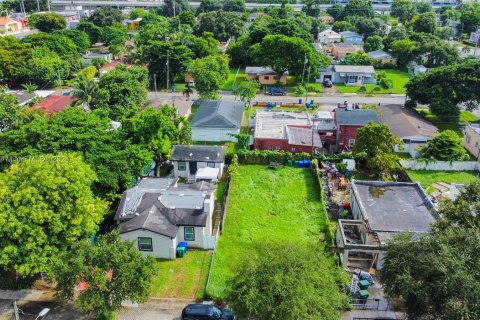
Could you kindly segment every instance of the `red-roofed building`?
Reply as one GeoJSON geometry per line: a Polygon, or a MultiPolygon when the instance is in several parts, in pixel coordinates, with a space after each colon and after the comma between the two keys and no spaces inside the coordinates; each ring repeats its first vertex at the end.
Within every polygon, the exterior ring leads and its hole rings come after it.
{"type": "Polygon", "coordinates": [[[71,96],[50,96],[31,107],[34,109],[42,109],[46,111],[47,113],[52,114],[58,113],[62,111],[68,107],[76,100],[77,100],[75,97],[71,96]]]}

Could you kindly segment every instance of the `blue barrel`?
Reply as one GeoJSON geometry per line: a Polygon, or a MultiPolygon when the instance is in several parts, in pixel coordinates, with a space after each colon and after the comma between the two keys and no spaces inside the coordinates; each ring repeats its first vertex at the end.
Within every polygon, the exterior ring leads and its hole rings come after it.
{"type": "Polygon", "coordinates": [[[298,103],[301,104],[302,104],[303,100],[300,98],[298,103]]]}
{"type": "Polygon", "coordinates": [[[305,167],[310,167],[311,165],[311,160],[304,160],[305,167]]]}
{"type": "Polygon", "coordinates": [[[310,103],[306,103],[306,108],[309,109],[310,109],[310,103]]]}
{"type": "Polygon", "coordinates": [[[188,243],[186,242],[180,242],[177,246],[177,247],[181,247],[185,248],[185,252],[187,251],[188,247],[188,243]]]}
{"type": "Polygon", "coordinates": [[[267,102],[267,108],[270,109],[272,108],[272,103],[271,102],[267,102]]]}
{"type": "Polygon", "coordinates": [[[299,165],[298,166],[299,168],[303,168],[304,166],[304,161],[302,160],[298,162],[299,165]]]}

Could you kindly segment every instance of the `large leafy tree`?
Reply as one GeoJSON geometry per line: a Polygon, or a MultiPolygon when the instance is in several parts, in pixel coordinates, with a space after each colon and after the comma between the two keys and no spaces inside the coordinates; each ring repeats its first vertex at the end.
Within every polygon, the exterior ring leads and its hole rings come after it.
{"type": "Polygon", "coordinates": [[[341,18],[345,19],[346,17],[351,16],[362,16],[372,18],[374,15],[374,11],[372,7],[371,2],[368,0],[350,0],[345,6],[341,14],[341,18]]]}
{"type": "Polygon", "coordinates": [[[50,274],[57,281],[56,289],[58,297],[63,300],[74,300],[79,309],[84,312],[96,311],[99,316],[120,308],[123,301],[127,300],[133,303],[142,303],[147,301],[150,290],[150,282],[155,270],[153,257],[143,258],[132,242],[122,241],[117,232],[101,235],[92,246],[86,241],[78,242],[68,251],[58,257],[52,267],[50,274]],[[75,288],[80,289],[77,296],[75,288]]]}
{"type": "Polygon", "coordinates": [[[61,153],[57,156],[47,155],[14,164],[4,173],[0,174],[0,206],[2,214],[0,218],[0,265],[7,270],[15,271],[23,275],[30,275],[47,269],[51,262],[53,257],[66,250],[80,239],[88,238],[96,231],[97,225],[102,219],[107,207],[105,202],[95,197],[91,190],[91,184],[97,180],[95,173],[82,160],[78,155],[61,153]]]}
{"type": "Polygon", "coordinates": [[[421,32],[425,33],[436,34],[435,33],[437,29],[437,20],[436,13],[432,11],[428,12],[426,12],[419,15],[418,18],[414,19],[413,24],[413,30],[416,32],[421,32]]]}
{"type": "Polygon", "coordinates": [[[257,80],[250,79],[248,79],[240,83],[236,89],[236,95],[237,93],[240,97],[240,98],[246,105],[250,106],[251,104],[251,100],[257,95],[259,88],[260,90],[260,85],[257,80]]]}
{"type": "Polygon", "coordinates": [[[468,33],[477,30],[480,25],[480,6],[476,6],[469,10],[466,10],[461,13],[460,21],[462,24],[464,28],[463,30],[468,33]]]}
{"type": "Polygon", "coordinates": [[[71,71],[69,64],[64,60],[55,52],[43,46],[34,49],[31,53],[31,57],[27,65],[26,78],[36,83],[48,86],[53,86],[60,83],[62,79],[66,78],[70,75],[71,71]]]}
{"type": "Polygon", "coordinates": [[[428,142],[428,145],[424,153],[424,156],[438,160],[445,161],[458,161],[467,160],[469,157],[464,147],[461,139],[454,131],[450,130],[445,130],[435,136],[432,140],[428,142]]]}
{"type": "Polygon", "coordinates": [[[100,78],[99,85],[99,91],[96,106],[98,108],[102,108],[109,111],[111,117],[118,119],[132,115],[145,105],[148,88],[148,73],[146,68],[138,66],[134,66],[130,68],[120,65],[100,78]]]}
{"type": "Polygon", "coordinates": [[[67,37],[67,38],[71,39],[76,46],[78,51],[79,52],[83,54],[85,52],[90,48],[91,44],[90,40],[90,36],[86,33],[82,31],[75,29],[67,29],[63,30],[58,30],[53,33],[56,34],[67,37]]]}
{"type": "Polygon", "coordinates": [[[21,116],[21,112],[23,108],[19,105],[19,101],[15,96],[8,94],[4,93],[0,93],[0,133],[7,129],[20,120],[21,116]]]}
{"type": "Polygon", "coordinates": [[[103,42],[110,46],[119,45],[123,45],[125,42],[129,37],[128,33],[125,29],[116,27],[105,27],[102,31],[101,38],[103,42]]]}
{"type": "Polygon", "coordinates": [[[383,40],[381,36],[375,35],[376,36],[371,36],[366,39],[364,44],[363,49],[366,51],[364,52],[369,52],[378,50],[382,50],[384,46],[383,45],[383,40]]]}
{"type": "Polygon", "coordinates": [[[377,173],[380,176],[387,174],[400,168],[393,150],[393,145],[401,145],[402,143],[399,139],[394,136],[387,125],[383,124],[369,123],[369,124],[359,129],[357,132],[355,144],[352,151],[357,154],[362,154],[366,155],[367,161],[367,165],[372,171],[377,173]]]}
{"type": "Polygon", "coordinates": [[[312,73],[317,71],[320,66],[326,67],[332,61],[324,54],[314,50],[311,44],[300,38],[287,37],[282,35],[267,35],[260,44],[252,45],[252,53],[256,62],[260,65],[269,66],[278,73],[282,74],[287,71],[292,75],[298,76],[302,74],[306,57],[308,60],[308,65],[311,69],[312,73]]]}
{"type": "Polygon", "coordinates": [[[28,71],[27,65],[31,57],[31,45],[27,43],[23,43],[12,36],[7,36],[3,37],[0,37],[0,75],[3,79],[13,81],[24,80],[25,75],[28,71]]]}
{"type": "Polygon", "coordinates": [[[198,32],[201,36],[205,31],[213,33],[216,39],[220,41],[226,41],[232,37],[237,37],[241,35],[245,32],[245,22],[239,16],[232,12],[220,11],[214,11],[205,13],[199,15],[198,20],[199,25],[198,32]]]}
{"type": "Polygon", "coordinates": [[[101,37],[102,32],[102,28],[89,21],[81,21],[77,26],[77,30],[79,30],[86,33],[90,38],[91,43],[95,43],[99,41],[101,37]]]}
{"type": "Polygon", "coordinates": [[[297,242],[278,243],[269,241],[270,242],[258,244],[257,253],[245,260],[237,267],[231,283],[232,287],[228,300],[230,305],[237,315],[245,318],[270,319],[338,319],[342,310],[347,307],[348,303],[346,296],[340,288],[348,282],[348,278],[334,263],[334,258],[326,254],[320,245],[297,242]]]}
{"type": "Polygon", "coordinates": [[[410,40],[407,39],[403,40],[397,40],[392,42],[390,46],[391,51],[392,55],[396,58],[398,67],[403,67],[407,66],[408,62],[412,61],[413,57],[414,57],[414,53],[417,47],[417,42],[410,40]]]}
{"type": "Polygon", "coordinates": [[[168,58],[170,77],[172,81],[175,77],[183,75],[186,71],[192,59],[193,53],[187,46],[178,41],[150,41],[149,44],[143,47],[144,57],[144,61],[148,66],[150,74],[157,74],[157,82],[166,83],[166,70],[167,58],[168,58]]]}
{"type": "Polygon", "coordinates": [[[475,319],[480,317],[480,310],[478,306],[478,296],[480,292],[480,241],[479,215],[480,203],[480,185],[478,181],[466,186],[463,192],[454,201],[446,200],[440,204],[439,218],[431,232],[423,235],[416,235],[412,240],[412,235],[407,234],[399,237],[390,242],[387,246],[381,278],[386,292],[389,296],[402,298],[405,302],[409,317],[413,319],[438,319],[442,320],[459,319],[475,319]]]}
{"type": "Polygon", "coordinates": [[[367,53],[363,51],[359,51],[349,55],[346,57],[342,63],[342,64],[355,65],[369,65],[373,64],[367,53]]]}
{"type": "Polygon", "coordinates": [[[444,41],[433,41],[429,42],[421,43],[416,50],[419,57],[418,59],[427,67],[432,68],[442,66],[454,65],[460,61],[460,55],[458,49],[444,41]]]}
{"type": "Polygon", "coordinates": [[[415,12],[415,9],[413,4],[411,0],[395,0],[392,2],[391,9],[391,16],[398,18],[399,21],[403,23],[408,20],[410,20],[413,16],[415,12]]]}
{"type": "Polygon", "coordinates": [[[403,25],[396,25],[398,26],[393,26],[388,34],[384,39],[384,44],[386,49],[388,49],[391,47],[391,43],[398,40],[407,40],[408,38],[405,28],[403,25]]]}
{"type": "Polygon", "coordinates": [[[122,16],[121,11],[110,6],[103,6],[93,11],[92,15],[87,20],[100,27],[105,27],[112,26],[118,22],[122,22],[122,16]]]}
{"type": "Polygon", "coordinates": [[[225,55],[218,55],[214,56],[208,56],[204,58],[193,60],[189,69],[191,74],[195,80],[195,87],[202,98],[216,98],[219,90],[228,78],[229,69],[228,66],[228,57],[225,55]]]}
{"type": "MultiPolygon", "coordinates": [[[[97,96],[98,90],[98,86],[96,82],[92,79],[88,79],[85,75],[78,75],[73,84],[74,88],[73,95],[78,98],[77,102],[84,105],[86,108],[90,108],[94,103],[97,96]]],[[[95,67],[91,66],[92,67],[96,69],[95,67]]]]}
{"type": "Polygon", "coordinates": [[[460,64],[432,69],[429,73],[412,78],[406,86],[409,98],[418,103],[428,104],[431,111],[444,120],[457,120],[460,113],[458,106],[459,103],[466,103],[468,111],[476,108],[477,102],[480,101],[480,93],[478,89],[480,85],[480,62],[476,61],[467,61],[460,64]]]}
{"type": "Polygon", "coordinates": [[[214,55],[219,53],[219,48],[220,42],[214,38],[213,34],[209,32],[204,32],[201,37],[197,37],[193,35],[191,35],[185,39],[182,40],[185,44],[193,53],[194,58],[203,58],[210,55],[214,55]]]}
{"type": "Polygon", "coordinates": [[[84,161],[94,170],[98,178],[93,185],[95,193],[107,197],[128,187],[133,179],[139,175],[152,159],[152,153],[146,148],[123,138],[122,128],[113,131],[106,111],[98,110],[88,113],[79,108],[72,107],[50,117],[42,116],[34,117],[31,121],[20,126],[16,129],[9,130],[0,136],[0,158],[4,167],[9,164],[6,160],[10,157],[19,157],[40,156],[44,154],[56,154],[60,152],[80,152],[83,156],[84,161]]]}
{"type": "Polygon", "coordinates": [[[60,30],[66,28],[67,24],[66,20],[60,15],[55,13],[38,13],[29,16],[28,23],[29,25],[38,29],[43,32],[47,32],[49,33],[55,30],[60,30]]]}

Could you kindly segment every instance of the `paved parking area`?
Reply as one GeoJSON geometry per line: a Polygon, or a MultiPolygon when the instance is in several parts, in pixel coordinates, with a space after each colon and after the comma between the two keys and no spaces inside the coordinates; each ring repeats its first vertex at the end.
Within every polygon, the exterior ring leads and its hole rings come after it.
{"type": "MultiPolygon", "coordinates": [[[[72,304],[59,304],[51,302],[45,302],[19,301],[17,303],[20,313],[20,320],[34,320],[40,311],[47,307],[52,310],[42,319],[47,320],[89,320],[94,318],[88,315],[85,315],[75,310],[72,304]]],[[[0,300],[0,320],[14,320],[13,300],[0,300]]]]}
{"type": "Polygon", "coordinates": [[[188,304],[193,301],[176,299],[150,299],[147,303],[139,305],[134,305],[126,307],[117,313],[117,320],[180,320],[182,309],[188,304]]]}

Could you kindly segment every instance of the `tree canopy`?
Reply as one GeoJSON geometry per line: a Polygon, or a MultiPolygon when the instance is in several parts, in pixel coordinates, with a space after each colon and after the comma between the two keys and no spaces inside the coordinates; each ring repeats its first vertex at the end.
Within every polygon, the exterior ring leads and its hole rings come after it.
{"type": "Polygon", "coordinates": [[[460,112],[458,105],[460,103],[465,103],[468,111],[477,108],[478,101],[480,101],[480,91],[476,89],[480,86],[480,62],[476,61],[467,61],[459,64],[432,69],[426,74],[416,76],[409,81],[406,86],[409,98],[418,103],[428,104],[431,111],[442,119],[447,120],[454,120],[458,119],[460,112]]]}
{"type": "Polygon", "coordinates": [[[30,15],[28,20],[28,24],[34,27],[43,32],[47,32],[49,33],[55,30],[60,30],[66,28],[67,24],[66,20],[61,15],[54,13],[35,13],[37,14],[30,15]]]}
{"type": "Polygon", "coordinates": [[[257,246],[256,254],[244,260],[236,269],[231,284],[232,288],[228,300],[229,304],[238,316],[246,318],[268,319],[338,319],[342,310],[347,306],[348,302],[345,294],[341,291],[340,287],[347,284],[348,279],[334,263],[334,258],[324,253],[324,248],[317,244],[308,244],[296,242],[279,243],[268,241],[257,246]]]}
{"type": "Polygon", "coordinates": [[[116,9],[111,6],[103,6],[93,11],[93,12],[87,20],[99,27],[106,27],[115,25],[118,22],[122,22],[122,15],[120,10],[116,9]]]}
{"type": "Polygon", "coordinates": [[[150,291],[151,279],[155,271],[153,257],[142,258],[141,254],[131,242],[122,241],[116,231],[99,237],[92,246],[86,240],[77,242],[70,250],[61,254],[55,261],[50,271],[50,275],[58,282],[56,286],[57,296],[62,300],[74,300],[79,309],[84,312],[96,311],[100,315],[120,308],[123,301],[127,300],[133,303],[143,303],[147,301],[150,291]],[[75,287],[79,292],[77,296],[75,287]]]}
{"type": "Polygon", "coordinates": [[[423,154],[425,157],[432,158],[437,160],[446,161],[457,161],[468,160],[469,156],[463,145],[462,139],[455,132],[451,130],[445,130],[435,136],[432,140],[428,142],[428,145],[423,154]]]}
{"type": "Polygon", "coordinates": [[[193,60],[190,66],[189,70],[195,81],[195,87],[199,93],[204,98],[216,98],[218,94],[217,92],[228,78],[229,71],[228,64],[228,57],[225,55],[220,55],[213,56],[208,56],[204,58],[193,60]]]}
{"type": "Polygon", "coordinates": [[[14,164],[5,172],[0,174],[0,205],[2,214],[0,218],[0,265],[7,270],[15,271],[23,275],[31,275],[47,269],[55,256],[64,251],[79,240],[88,238],[96,231],[98,223],[102,221],[107,206],[105,202],[94,196],[90,188],[97,178],[93,170],[83,162],[80,155],[61,153],[54,156],[50,154],[29,158],[14,164]]]}

